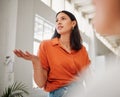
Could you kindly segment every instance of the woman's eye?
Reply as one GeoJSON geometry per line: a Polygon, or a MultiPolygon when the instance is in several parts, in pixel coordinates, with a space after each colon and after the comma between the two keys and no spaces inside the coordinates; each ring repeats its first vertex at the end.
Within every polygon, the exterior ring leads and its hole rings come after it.
{"type": "Polygon", "coordinates": [[[58,20],[55,21],[58,22],[58,20]]]}
{"type": "Polygon", "coordinates": [[[62,20],[63,20],[67,19],[63,17],[62,20]]]}
{"type": "Polygon", "coordinates": [[[63,20],[67,20],[65,19],[67,18],[63,17],[60,19],[56,19],[56,22],[63,20]]]}

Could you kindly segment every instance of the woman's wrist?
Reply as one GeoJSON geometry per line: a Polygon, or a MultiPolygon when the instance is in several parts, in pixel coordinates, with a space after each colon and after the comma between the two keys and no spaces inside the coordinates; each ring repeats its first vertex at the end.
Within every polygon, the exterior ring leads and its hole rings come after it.
{"type": "Polygon", "coordinates": [[[36,56],[33,58],[32,57],[32,61],[31,59],[33,65],[33,69],[36,70],[41,70],[42,69],[39,58],[36,56]]]}
{"type": "Polygon", "coordinates": [[[33,67],[34,70],[41,70],[41,67],[33,67]]]}

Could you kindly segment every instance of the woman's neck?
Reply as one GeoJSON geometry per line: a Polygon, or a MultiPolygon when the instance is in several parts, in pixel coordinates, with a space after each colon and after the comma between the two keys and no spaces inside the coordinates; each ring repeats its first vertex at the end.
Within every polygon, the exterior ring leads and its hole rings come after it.
{"type": "Polygon", "coordinates": [[[59,40],[60,44],[66,51],[71,52],[70,41],[70,37],[66,36],[61,36],[59,40]]]}
{"type": "Polygon", "coordinates": [[[67,34],[66,36],[64,35],[65,36],[61,35],[60,40],[61,43],[67,46],[70,46],[70,38],[67,34]]]}

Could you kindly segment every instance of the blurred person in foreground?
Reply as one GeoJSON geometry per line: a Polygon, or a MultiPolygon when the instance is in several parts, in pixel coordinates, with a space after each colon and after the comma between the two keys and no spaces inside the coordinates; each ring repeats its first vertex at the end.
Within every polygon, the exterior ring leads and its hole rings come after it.
{"type": "Polygon", "coordinates": [[[102,35],[108,36],[112,35],[116,35],[120,34],[120,0],[93,0],[93,4],[95,5],[95,11],[96,9],[95,16],[93,19],[93,25],[96,30],[96,32],[100,33],[102,35]]]}
{"type": "MultiPolygon", "coordinates": [[[[96,32],[104,36],[108,36],[106,37],[112,36],[116,36],[120,38],[120,0],[93,0],[95,6],[96,12],[95,17],[93,19],[93,25],[96,30],[96,32]]],[[[118,55],[116,60],[117,60],[105,73],[102,77],[99,78],[99,76],[94,78],[93,80],[94,80],[89,86],[84,94],[84,97],[120,97],[120,72],[119,74],[120,68],[120,50],[120,45],[119,48],[119,52],[118,50],[119,55],[118,55]]]]}
{"type": "MultiPolygon", "coordinates": [[[[120,65],[120,45],[119,47],[119,55],[118,55],[116,60],[117,60],[104,74],[104,75],[100,77],[101,76],[95,76],[87,86],[85,91],[81,93],[79,88],[74,89],[75,93],[71,95],[68,96],[71,97],[120,97],[120,65]]],[[[112,37],[110,36],[115,36],[119,37],[120,35],[120,0],[93,0],[93,4],[95,5],[96,13],[95,11],[95,16],[92,21],[94,29],[96,30],[96,33],[98,33],[103,36],[112,37]]]]}

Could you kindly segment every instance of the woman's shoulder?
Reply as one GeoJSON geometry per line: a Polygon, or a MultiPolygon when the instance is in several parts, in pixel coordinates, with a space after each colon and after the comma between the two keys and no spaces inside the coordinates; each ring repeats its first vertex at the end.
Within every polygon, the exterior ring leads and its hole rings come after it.
{"type": "Polygon", "coordinates": [[[80,50],[80,51],[85,52],[87,51],[85,46],[83,44],[80,50]]]}
{"type": "Polygon", "coordinates": [[[79,50],[81,50],[85,49],[85,46],[83,44],[79,50]]]}

